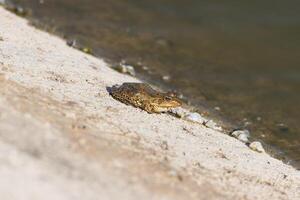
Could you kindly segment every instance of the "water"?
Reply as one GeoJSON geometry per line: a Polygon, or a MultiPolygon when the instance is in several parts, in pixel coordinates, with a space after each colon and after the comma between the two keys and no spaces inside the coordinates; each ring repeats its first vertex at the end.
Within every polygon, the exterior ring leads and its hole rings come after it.
{"type": "Polygon", "coordinates": [[[124,60],[135,65],[139,77],[152,81],[163,83],[161,76],[167,75],[171,77],[165,84],[171,88],[175,88],[191,100],[194,105],[220,108],[219,115],[224,116],[236,125],[250,129],[253,137],[270,145],[276,150],[276,157],[288,157],[294,166],[300,167],[300,36],[300,1],[292,0],[281,1],[275,0],[229,1],[207,0],[138,0],[39,0],[12,0],[16,3],[32,10],[32,20],[38,19],[39,23],[60,34],[64,34],[69,39],[75,39],[84,45],[92,48],[95,55],[104,57],[113,63],[124,60]],[[147,66],[150,70],[144,70],[142,66],[147,66]]]}

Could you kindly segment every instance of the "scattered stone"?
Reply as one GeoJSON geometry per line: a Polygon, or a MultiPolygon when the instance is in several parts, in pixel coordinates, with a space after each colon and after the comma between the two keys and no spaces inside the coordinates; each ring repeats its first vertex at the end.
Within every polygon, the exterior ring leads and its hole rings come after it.
{"type": "Polygon", "coordinates": [[[248,143],[249,142],[249,138],[248,140],[249,136],[246,134],[242,134],[238,136],[238,140],[243,141],[241,142],[248,143]]]}
{"type": "Polygon", "coordinates": [[[141,67],[143,66],[143,65],[142,61],[137,61],[136,64],[141,67]]]}
{"type": "Polygon", "coordinates": [[[71,40],[67,40],[67,42],[66,42],[68,46],[72,47],[76,47],[77,46],[77,42],[76,39],[69,39],[71,40]]]}
{"type": "Polygon", "coordinates": [[[186,120],[202,124],[205,124],[208,120],[202,117],[199,113],[195,112],[191,112],[193,113],[189,113],[185,116],[184,117],[186,120]]]}
{"type": "Polygon", "coordinates": [[[212,120],[207,120],[209,121],[204,122],[204,125],[209,128],[211,128],[215,130],[222,131],[222,127],[218,126],[217,123],[212,120]]]}
{"type": "Polygon", "coordinates": [[[256,141],[255,141],[249,144],[251,145],[249,145],[250,149],[251,149],[260,153],[265,153],[265,151],[262,144],[260,142],[256,141]]]}
{"type": "Polygon", "coordinates": [[[146,71],[148,71],[150,69],[146,66],[142,66],[142,69],[146,71]]]}
{"type": "Polygon", "coordinates": [[[253,123],[246,118],[243,119],[244,127],[246,127],[252,124],[253,123]]]}
{"type": "Polygon", "coordinates": [[[244,122],[244,126],[248,126],[252,124],[252,122],[246,121],[244,122]]]}
{"type": "Polygon", "coordinates": [[[238,130],[233,130],[230,134],[230,136],[234,137],[241,141],[245,143],[248,143],[249,141],[250,133],[249,131],[245,129],[244,130],[236,129],[238,130]]]}
{"type": "Polygon", "coordinates": [[[179,118],[183,118],[185,116],[190,112],[185,109],[181,107],[176,107],[178,108],[173,108],[168,111],[173,114],[177,117],[179,118]]]}
{"type": "Polygon", "coordinates": [[[121,73],[128,74],[132,76],[135,76],[136,75],[135,70],[133,66],[121,63],[120,64],[114,67],[113,68],[121,73]]]}
{"type": "Polygon", "coordinates": [[[19,16],[25,17],[29,15],[30,15],[30,11],[20,6],[11,4],[6,4],[6,1],[4,1],[5,7],[7,9],[19,16]]]}
{"type": "Polygon", "coordinates": [[[164,75],[163,77],[162,75],[162,79],[165,81],[168,81],[172,78],[168,75],[164,75]]]}
{"type": "Polygon", "coordinates": [[[88,54],[92,54],[92,49],[88,47],[84,47],[80,48],[81,52],[82,50],[83,52],[88,54]]]}
{"type": "Polygon", "coordinates": [[[220,111],[221,109],[221,108],[217,106],[213,108],[217,111],[220,111]]]}
{"type": "Polygon", "coordinates": [[[190,112],[187,110],[181,107],[176,107],[178,108],[173,108],[168,111],[176,116],[176,117],[185,119],[186,120],[197,123],[204,125],[209,128],[211,128],[215,130],[221,131],[223,130],[222,127],[218,126],[217,123],[212,120],[209,120],[201,116],[199,113],[195,112],[190,112]]]}

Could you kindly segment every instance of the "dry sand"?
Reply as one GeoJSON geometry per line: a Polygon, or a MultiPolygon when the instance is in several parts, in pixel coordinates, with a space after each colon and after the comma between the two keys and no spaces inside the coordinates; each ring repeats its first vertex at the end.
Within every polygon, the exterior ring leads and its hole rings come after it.
{"type": "Polygon", "coordinates": [[[9,200],[22,199],[65,199],[69,200],[84,199],[236,199],[300,199],[300,172],[266,154],[254,152],[241,142],[220,132],[165,114],[149,114],[139,109],[125,105],[111,98],[105,87],[130,81],[139,81],[133,78],[111,70],[104,61],[68,47],[63,40],[28,25],[27,21],[16,16],[0,7],[0,159],[0,189],[1,199],[9,200]]]}

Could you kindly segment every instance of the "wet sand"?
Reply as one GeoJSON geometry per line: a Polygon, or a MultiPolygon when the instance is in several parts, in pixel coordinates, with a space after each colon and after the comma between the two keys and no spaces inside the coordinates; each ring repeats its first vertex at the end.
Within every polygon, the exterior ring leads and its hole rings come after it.
{"type": "Polygon", "coordinates": [[[201,125],[182,120],[166,114],[151,114],[136,108],[125,105],[113,99],[107,92],[107,87],[125,82],[137,82],[137,79],[121,74],[109,68],[105,62],[67,46],[65,41],[28,25],[27,21],[18,17],[0,7],[0,102],[0,149],[1,167],[0,192],[3,199],[72,199],[223,199],[300,199],[300,172],[276,159],[268,155],[250,150],[246,145],[235,139],[224,134],[201,125]]]}

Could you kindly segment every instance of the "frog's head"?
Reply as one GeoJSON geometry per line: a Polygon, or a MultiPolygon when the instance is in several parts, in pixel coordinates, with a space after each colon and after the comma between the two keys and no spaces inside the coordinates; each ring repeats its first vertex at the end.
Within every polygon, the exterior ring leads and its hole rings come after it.
{"type": "Polygon", "coordinates": [[[182,105],[182,102],[172,93],[166,93],[166,94],[159,96],[161,97],[156,97],[151,103],[151,104],[153,107],[155,112],[163,112],[167,111],[171,108],[173,108],[178,107],[182,105]]]}

